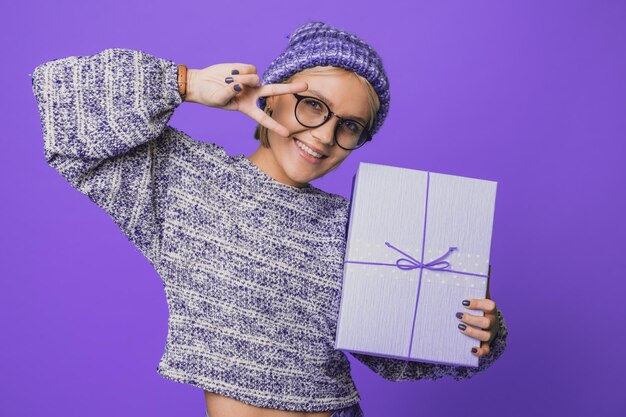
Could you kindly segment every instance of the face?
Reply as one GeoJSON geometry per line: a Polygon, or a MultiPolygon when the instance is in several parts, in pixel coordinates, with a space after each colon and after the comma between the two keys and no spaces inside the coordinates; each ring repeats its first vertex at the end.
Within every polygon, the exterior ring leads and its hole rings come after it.
{"type": "MultiPolygon", "coordinates": [[[[267,101],[272,110],[272,117],[291,132],[288,137],[283,137],[272,131],[268,130],[269,149],[260,146],[256,153],[266,153],[257,157],[263,156],[266,170],[278,181],[298,187],[306,185],[309,181],[321,177],[339,166],[352,152],[339,147],[334,140],[334,132],[339,119],[335,116],[321,126],[310,128],[301,125],[295,117],[294,110],[297,100],[293,93],[268,97],[267,101]],[[305,144],[316,152],[325,155],[320,159],[310,155],[298,145],[305,144]]],[[[301,95],[312,96],[322,99],[336,115],[346,118],[361,118],[367,122],[370,117],[368,93],[353,73],[344,74],[296,74],[291,81],[303,81],[307,83],[308,89],[299,93],[301,95]],[[319,92],[329,100],[324,99],[315,92],[319,92]]]]}

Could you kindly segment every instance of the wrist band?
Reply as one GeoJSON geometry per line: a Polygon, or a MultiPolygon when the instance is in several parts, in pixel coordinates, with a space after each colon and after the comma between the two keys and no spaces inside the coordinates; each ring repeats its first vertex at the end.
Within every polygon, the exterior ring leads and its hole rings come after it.
{"type": "Polygon", "coordinates": [[[178,90],[181,97],[184,101],[186,95],[187,77],[187,66],[184,64],[178,64],[178,90]]]}

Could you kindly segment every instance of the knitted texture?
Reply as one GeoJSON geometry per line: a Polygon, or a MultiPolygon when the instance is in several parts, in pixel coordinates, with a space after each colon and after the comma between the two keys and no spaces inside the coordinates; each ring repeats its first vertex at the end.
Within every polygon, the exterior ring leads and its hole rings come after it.
{"type": "MultiPolygon", "coordinates": [[[[198,141],[166,124],[181,101],[178,91],[176,63],[138,51],[114,48],[89,56],[74,56],[50,61],[36,67],[31,80],[42,124],[46,161],[76,189],[108,213],[121,230],[153,265],[163,284],[169,312],[166,348],[156,370],[165,378],[225,395],[255,406],[306,412],[338,410],[357,404],[360,400],[345,352],[333,349],[339,308],[350,200],[312,186],[298,188],[276,181],[242,155],[231,156],[217,143],[198,141]]],[[[355,358],[384,378],[392,380],[436,379],[447,375],[461,380],[487,368],[502,354],[507,342],[502,313],[498,313],[502,330],[478,368],[455,367],[355,354],[355,358]]]]}
{"type": "MultiPolygon", "coordinates": [[[[287,48],[276,58],[272,62],[263,74],[261,81],[261,85],[280,83],[303,69],[318,66],[331,66],[344,68],[355,72],[368,80],[376,92],[380,101],[380,105],[375,122],[370,132],[372,136],[380,129],[388,113],[390,105],[390,93],[389,82],[380,57],[374,49],[364,41],[355,35],[322,22],[309,22],[295,29],[289,40],[287,48]]],[[[265,109],[266,97],[260,97],[256,103],[261,109],[265,109]]]]}

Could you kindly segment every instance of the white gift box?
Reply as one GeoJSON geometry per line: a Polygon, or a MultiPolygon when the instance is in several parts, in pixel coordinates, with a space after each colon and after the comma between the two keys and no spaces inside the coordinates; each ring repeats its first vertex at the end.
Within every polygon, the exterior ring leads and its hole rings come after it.
{"type": "Polygon", "coordinates": [[[464,334],[457,327],[461,322],[455,315],[458,311],[483,316],[483,311],[469,309],[461,304],[464,299],[486,297],[497,182],[384,165],[360,162],[353,185],[344,268],[342,295],[335,342],[336,349],[385,357],[453,365],[478,366],[478,357],[471,353],[471,347],[481,345],[479,340],[464,334]]]}

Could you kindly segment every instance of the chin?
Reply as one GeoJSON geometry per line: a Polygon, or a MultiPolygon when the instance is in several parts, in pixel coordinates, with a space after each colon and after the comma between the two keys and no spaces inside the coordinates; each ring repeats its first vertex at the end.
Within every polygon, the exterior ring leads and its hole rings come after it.
{"type": "Polygon", "coordinates": [[[304,185],[316,178],[310,176],[302,175],[302,172],[294,172],[290,170],[287,170],[286,173],[289,178],[294,182],[299,184],[300,185],[304,185]]]}

